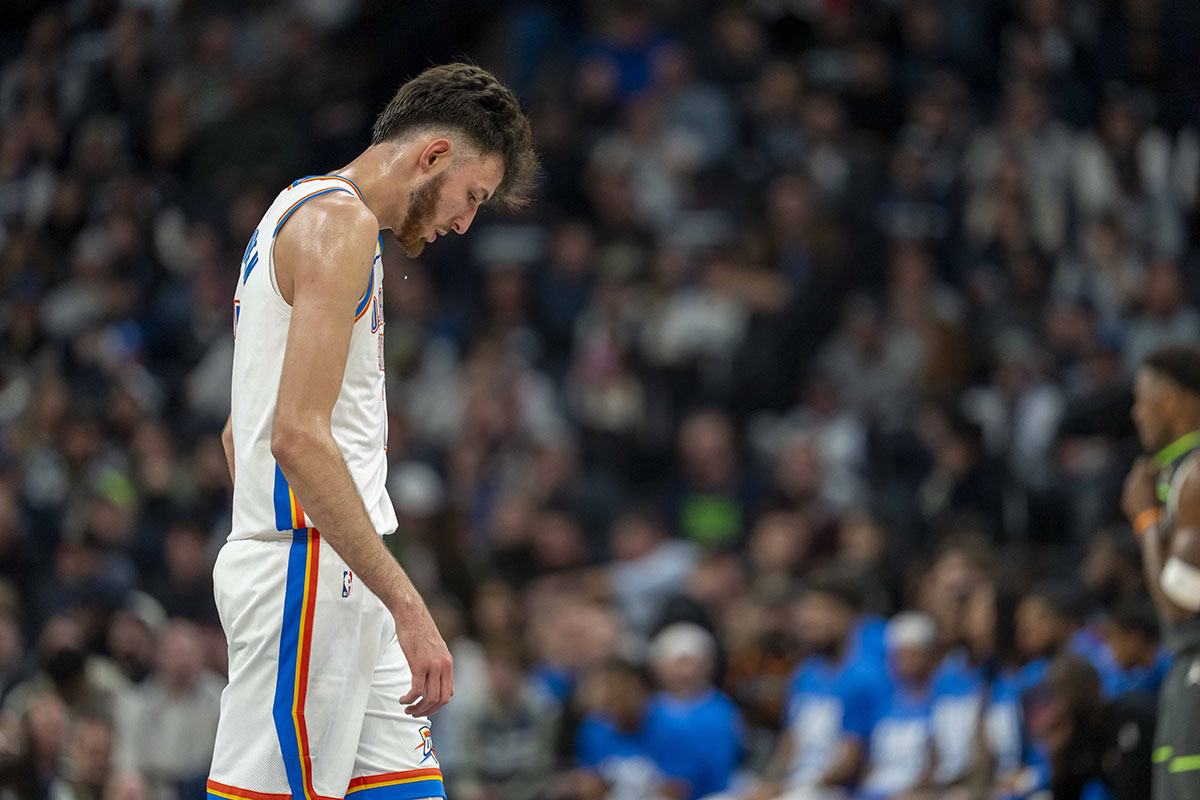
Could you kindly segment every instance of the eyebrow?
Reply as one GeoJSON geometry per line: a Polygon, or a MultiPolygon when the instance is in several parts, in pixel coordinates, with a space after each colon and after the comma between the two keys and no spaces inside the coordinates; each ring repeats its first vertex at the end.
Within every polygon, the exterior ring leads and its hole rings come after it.
{"type": "Polygon", "coordinates": [[[480,202],[481,204],[487,201],[490,197],[490,193],[486,189],[482,189],[479,193],[481,197],[480,202]]]}

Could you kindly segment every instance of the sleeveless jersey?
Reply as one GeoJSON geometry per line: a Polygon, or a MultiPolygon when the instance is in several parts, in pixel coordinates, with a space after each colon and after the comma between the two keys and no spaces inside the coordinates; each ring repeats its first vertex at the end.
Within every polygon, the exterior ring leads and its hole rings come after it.
{"type": "MultiPolygon", "coordinates": [[[[1192,448],[1164,467],[1159,477],[1159,482],[1165,489],[1163,516],[1163,525],[1173,534],[1178,514],[1178,503],[1182,488],[1188,476],[1200,461],[1200,448],[1192,448]]],[[[1163,643],[1167,650],[1174,655],[1200,652],[1200,614],[1194,614],[1184,619],[1174,620],[1164,615],[1160,617],[1163,633],[1163,643]]]]}
{"type": "MultiPolygon", "coordinates": [[[[235,479],[231,539],[290,537],[293,530],[319,527],[323,520],[311,519],[301,505],[271,453],[271,436],[292,310],[277,286],[273,256],[275,237],[301,203],[331,192],[345,192],[362,198],[352,181],[338,176],[312,176],[295,182],[276,197],[251,237],[243,257],[234,300],[234,346],[231,417],[235,460],[235,479]]],[[[331,420],[332,433],[376,530],[383,536],[395,531],[398,522],[385,486],[387,421],[383,351],[384,333],[381,254],[377,243],[370,281],[357,305],[345,370],[331,420]]]]}

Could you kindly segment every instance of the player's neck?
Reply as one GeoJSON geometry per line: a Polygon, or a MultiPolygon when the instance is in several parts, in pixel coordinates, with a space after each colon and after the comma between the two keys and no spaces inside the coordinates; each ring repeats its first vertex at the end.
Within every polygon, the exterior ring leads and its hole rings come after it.
{"type": "Polygon", "coordinates": [[[1187,419],[1172,427],[1172,440],[1155,454],[1156,459],[1163,467],[1200,445],[1200,420],[1187,419]]]}
{"type": "Polygon", "coordinates": [[[368,148],[346,166],[332,173],[351,180],[360,191],[364,203],[376,218],[381,229],[385,228],[387,220],[402,219],[406,216],[409,193],[406,189],[398,191],[398,187],[409,187],[417,176],[404,166],[415,162],[404,145],[390,146],[386,144],[368,148]]]}

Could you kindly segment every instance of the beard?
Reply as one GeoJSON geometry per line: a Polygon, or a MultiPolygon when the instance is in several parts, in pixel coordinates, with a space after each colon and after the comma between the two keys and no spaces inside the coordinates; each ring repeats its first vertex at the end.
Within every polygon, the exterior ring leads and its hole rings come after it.
{"type": "Polygon", "coordinates": [[[394,234],[410,258],[417,258],[422,253],[426,243],[424,237],[430,228],[436,213],[437,202],[447,175],[443,172],[410,192],[410,198],[408,210],[399,231],[394,234]]]}

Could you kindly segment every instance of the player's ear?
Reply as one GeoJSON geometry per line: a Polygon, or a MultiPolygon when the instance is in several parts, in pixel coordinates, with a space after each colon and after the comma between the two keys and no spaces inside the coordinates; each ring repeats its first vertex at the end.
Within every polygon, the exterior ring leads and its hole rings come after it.
{"type": "Polygon", "coordinates": [[[420,156],[420,168],[431,175],[440,172],[448,166],[453,154],[453,146],[450,140],[444,137],[439,137],[428,141],[420,156]]]}

